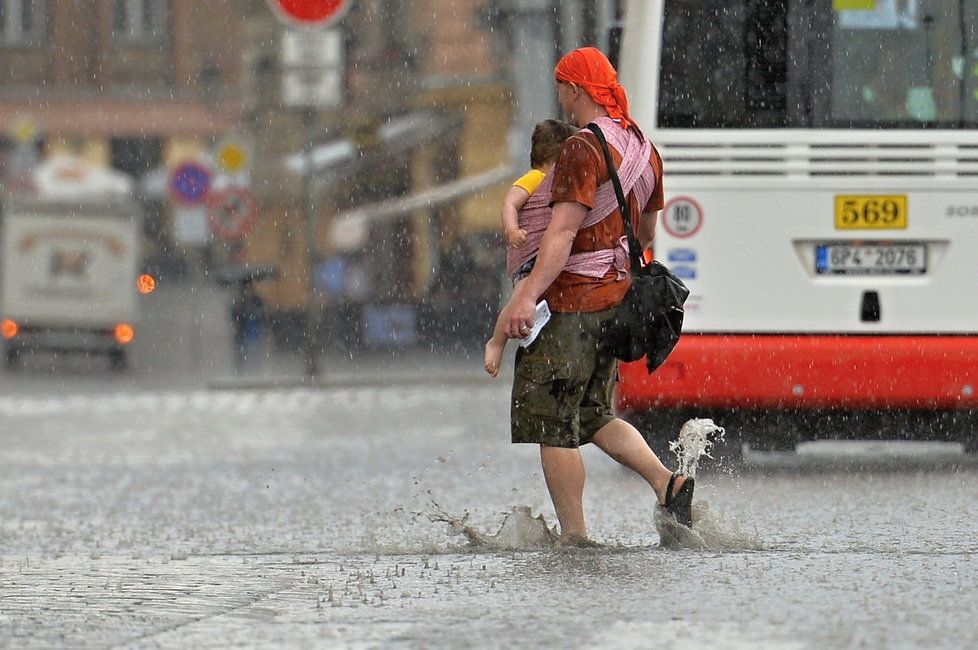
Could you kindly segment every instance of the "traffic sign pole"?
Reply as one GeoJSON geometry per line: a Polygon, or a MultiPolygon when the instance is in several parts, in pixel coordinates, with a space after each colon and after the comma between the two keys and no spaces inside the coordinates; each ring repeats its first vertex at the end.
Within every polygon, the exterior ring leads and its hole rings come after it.
{"type": "MultiPolygon", "coordinates": [[[[340,88],[330,94],[328,81],[333,77],[323,77],[328,72],[336,72],[335,78],[339,79],[340,61],[309,66],[305,55],[300,54],[300,67],[290,64],[296,77],[293,81],[294,100],[287,96],[286,103],[294,103],[298,109],[304,135],[303,164],[303,186],[308,276],[307,299],[307,341],[306,374],[312,378],[318,375],[320,307],[314,279],[318,259],[315,242],[316,231],[315,224],[316,207],[312,184],[312,147],[315,134],[317,110],[331,106],[331,102],[339,102],[340,88]],[[309,80],[318,80],[316,84],[310,85],[309,80]]],[[[267,0],[274,11],[287,25],[321,31],[340,20],[352,5],[352,0],[267,0]]],[[[284,54],[303,49],[303,38],[293,38],[285,45],[284,54]]],[[[312,48],[312,53],[316,55],[331,49],[318,42],[312,48]]]]}
{"type": "Polygon", "coordinates": [[[316,210],[315,199],[312,183],[312,144],[315,137],[316,114],[314,109],[307,108],[300,111],[305,137],[303,179],[303,193],[305,197],[305,214],[308,272],[307,301],[307,340],[306,373],[309,377],[317,377],[319,370],[318,365],[319,321],[319,302],[315,284],[315,266],[318,261],[315,237],[315,216],[316,210]]]}

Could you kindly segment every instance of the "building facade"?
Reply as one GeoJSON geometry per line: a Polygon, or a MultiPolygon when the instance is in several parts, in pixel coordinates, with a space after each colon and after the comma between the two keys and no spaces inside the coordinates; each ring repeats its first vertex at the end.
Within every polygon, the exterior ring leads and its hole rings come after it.
{"type": "MultiPolygon", "coordinates": [[[[265,0],[0,0],[0,183],[15,170],[13,155],[28,131],[42,157],[65,151],[136,176],[147,208],[148,256],[181,256],[193,247],[176,236],[179,209],[167,194],[167,176],[182,160],[213,158],[214,145],[232,133],[250,143],[251,158],[246,182],[258,201],[259,219],[244,241],[232,246],[213,240],[195,245],[218,259],[276,266],[277,278],[262,285],[263,296],[287,338],[309,332],[310,298],[322,309],[410,307],[420,328],[426,320],[461,329],[463,317],[484,330],[497,306],[504,254],[498,223],[499,206],[512,176],[528,162],[513,151],[528,151],[529,125],[556,112],[549,70],[560,50],[600,39],[620,10],[617,0],[356,0],[337,29],[343,41],[341,97],[303,122],[302,113],[284,102],[282,43],[286,29],[265,0]],[[308,186],[292,162],[312,142],[318,162],[308,186]],[[526,71],[539,75],[527,84],[526,71]],[[311,228],[307,205],[314,204],[311,228]]],[[[359,310],[352,319],[363,326],[359,310]]]]}
{"type": "Polygon", "coordinates": [[[239,119],[240,99],[230,90],[238,86],[240,74],[240,24],[232,3],[183,0],[0,0],[0,131],[6,133],[18,119],[29,119],[36,123],[44,151],[51,152],[66,149],[138,176],[156,165],[165,164],[231,129],[239,119]]]}
{"type": "Polygon", "coordinates": [[[166,184],[167,172],[182,161],[201,158],[221,138],[238,124],[242,103],[238,89],[241,78],[241,21],[233,3],[177,0],[0,0],[0,184],[21,172],[18,149],[34,145],[40,158],[65,152],[128,173],[136,179],[145,208],[145,254],[149,268],[185,269],[185,251],[176,243],[166,184]],[[20,142],[27,130],[33,143],[20,142]]]}

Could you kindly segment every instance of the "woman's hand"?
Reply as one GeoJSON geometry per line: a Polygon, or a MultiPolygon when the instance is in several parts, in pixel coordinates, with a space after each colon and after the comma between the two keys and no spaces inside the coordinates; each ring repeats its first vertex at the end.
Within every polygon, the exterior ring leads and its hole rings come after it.
{"type": "Polygon", "coordinates": [[[505,333],[508,338],[515,339],[524,339],[530,334],[535,318],[536,307],[533,301],[518,294],[514,294],[510,301],[504,309],[501,318],[506,325],[505,333]]]}

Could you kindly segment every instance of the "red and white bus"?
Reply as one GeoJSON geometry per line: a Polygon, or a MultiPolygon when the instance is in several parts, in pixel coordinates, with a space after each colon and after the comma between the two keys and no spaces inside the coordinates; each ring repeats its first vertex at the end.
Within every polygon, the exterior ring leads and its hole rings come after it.
{"type": "Polygon", "coordinates": [[[790,409],[966,410],[978,408],[978,3],[955,0],[633,0],[626,10],[620,67],[634,117],[654,141],[664,157],[666,205],[659,220],[653,253],[689,284],[684,336],[667,363],[650,377],[641,362],[622,366],[618,400],[621,408],[640,411],[655,407],[790,409]]]}

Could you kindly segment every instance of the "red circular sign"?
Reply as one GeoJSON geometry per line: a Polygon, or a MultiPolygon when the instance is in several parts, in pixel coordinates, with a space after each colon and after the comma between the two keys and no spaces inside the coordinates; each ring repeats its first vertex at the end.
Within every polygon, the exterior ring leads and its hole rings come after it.
{"type": "Polygon", "coordinates": [[[288,20],[302,25],[322,27],[342,17],[352,4],[352,0],[268,0],[274,9],[283,17],[288,20]]]}
{"type": "Polygon", "coordinates": [[[253,226],[258,216],[258,208],[253,196],[248,190],[240,187],[229,187],[222,190],[212,192],[208,195],[207,204],[207,214],[211,229],[215,236],[224,241],[237,241],[243,238],[253,226]]]}
{"type": "Polygon", "coordinates": [[[661,219],[663,227],[671,235],[678,238],[688,238],[699,232],[702,227],[704,218],[703,209],[697,201],[688,196],[676,196],[669,200],[664,207],[661,219]]]}

